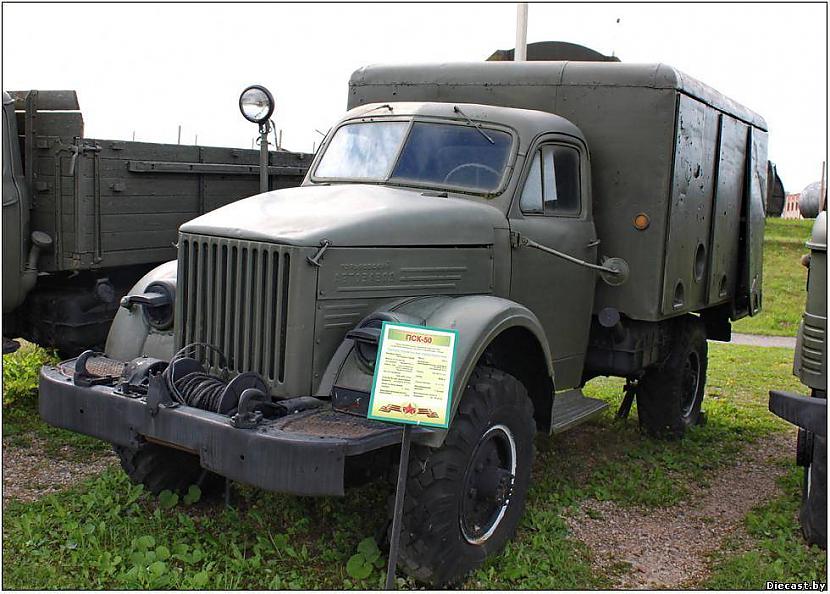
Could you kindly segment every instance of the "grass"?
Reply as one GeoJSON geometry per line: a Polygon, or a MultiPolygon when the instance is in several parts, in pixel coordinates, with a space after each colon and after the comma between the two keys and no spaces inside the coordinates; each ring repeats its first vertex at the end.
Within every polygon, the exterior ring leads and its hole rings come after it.
{"type": "Polygon", "coordinates": [[[806,545],[798,527],[797,516],[801,498],[802,469],[793,467],[780,481],[785,494],[752,510],[745,519],[744,527],[750,538],[748,546],[736,537],[715,555],[713,573],[703,586],[713,589],[761,590],[767,580],[783,582],[827,582],[826,552],[806,545]]]}
{"type": "Polygon", "coordinates": [[[804,243],[810,238],[813,220],[788,220],[775,218],[766,220],[764,247],[763,278],[763,296],[762,311],[758,316],[744,318],[733,324],[733,332],[780,336],[795,336],[805,304],[807,270],[800,263],[801,256],[809,252],[804,243]]]}
{"type": "Polygon", "coordinates": [[[37,380],[40,367],[45,364],[57,362],[57,355],[53,352],[30,343],[24,342],[19,350],[12,354],[3,356],[3,421],[2,425],[4,446],[18,447],[29,445],[33,436],[41,440],[47,453],[57,457],[72,457],[82,459],[90,453],[109,450],[109,446],[101,441],[76,433],[52,427],[42,422],[37,409],[37,380]]]}
{"type": "MultiPolygon", "coordinates": [[[[31,503],[10,502],[3,513],[3,586],[10,589],[161,588],[225,589],[252,588],[320,589],[375,588],[382,586],[384,557],[377,557],[370,540],[384,528],[390,486],[375,483],[349,491],[344,498],[307,498],[273,494],[241,486],[236,492],[233,510],[214,500],[187,504],[153,496],[131,485],[120,470],[113,469],[76,487],[31,503]],[[348,568],[355,553],[369,549],[376,562],[358,577],[348,568]]],[[[717,469],[732,462],[744,447],[773,432],[792,431],[792,427],[766,411],[768,389],[798,390],[799,385],[791,373],[791,350],[756,347],[710,344],[710,369],[705,406],[708,422],[692,430],[684,442],[659,443],[639,435],[635,416],[621,423],[612,417],[622,395],[620,380],[599,379],[589,383],[588,394],[607,400],[611,406],[600,418],[563,436],[537,439],[537,456],[526,511],[514,540],[466,581],[463,587],[479,589],[595,589],[612,587],[623,565],[601,573],[593,570],[590,550],[570,536],[564,517],[581,502],[593,498],[629,506],[664,507],[683,501],[689,485],[705,483],[717,469]]],[[[793,534],[774,553],[786,559],[779,573],[790,579],[809,574],[826,562],[826,555],[804,547],[793,534]]],[[[763,530],[752,536],[755,549],[715,559],[717,587],[741,587],[743,576],[723,564],[738,563],[753,550],[759,555],[759,572],[776,560],[765,549],[763,530]]],[[[790,516],[781,530],[797,530],[796,520],[790,516]]],[[[24,431],[43,432],[42,426],[29,424],[24,431]]],[[[400,578],[399,586],[410,588],[416,584],[400,578]]],[[[8,422],[19,429],[17,416],[8,422]]]]}

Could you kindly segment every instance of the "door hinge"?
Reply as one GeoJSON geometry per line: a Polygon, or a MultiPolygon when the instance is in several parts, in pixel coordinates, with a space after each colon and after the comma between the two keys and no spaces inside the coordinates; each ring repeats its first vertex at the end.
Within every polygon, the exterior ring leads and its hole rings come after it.
{"type": "Polygon", "coordinates": [[[511,230],[510,235],[510,239],[511,247],[514,248],[526,247],[528,244],[528,240],[519,233],[511,230]]]}

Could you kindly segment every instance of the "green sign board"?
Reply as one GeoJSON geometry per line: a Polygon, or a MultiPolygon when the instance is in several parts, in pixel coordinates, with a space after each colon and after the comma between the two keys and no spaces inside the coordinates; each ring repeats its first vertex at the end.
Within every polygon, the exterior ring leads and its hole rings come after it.
{"type": "Polygon", "coordinates": [[[396,323],[383,322],[368,412],[369,419],[444,428],[448,428],[449,422],[457,331],[396,323]]]}

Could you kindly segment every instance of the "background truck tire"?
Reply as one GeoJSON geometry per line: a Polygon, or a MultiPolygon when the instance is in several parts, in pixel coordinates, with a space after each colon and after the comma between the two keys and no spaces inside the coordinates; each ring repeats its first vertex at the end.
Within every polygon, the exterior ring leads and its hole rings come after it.
{"type": "Polygon", "coordinates": [[[181,493],[186,493],[189,487],[195,484],[199,486],[204,496],[217,492],[221,489],[224,479],[220,476],[202,469],[197,456],[178,450],[151,443],[144,442],[136,449],[115,445],[114,449],[120,460],[122,468],[135,484],[143,484],[147,490],[156,495],[165,490],[181,493]]]}
{"type": "Polygon", "coordinates": [[[799,515],[803,533],[808,543],[818,545],[825,549],[827,544],[827,476],[827,459],[826,438],[813,435],[809,442],[812,447],[810,460],[805,460],[804,479],[801,510],[799,515]]]}
{"type": "Polygon", "coordinates": [[[701,422],[701,405],[703,400],[706,380],[708,350],[705,327],[702,320],[694,316],[685,316],[677,321],[671,342],[669,355],[661,365],[647,369],[639,385],[637,393],[637,406],[640,428],[650,436],[667,439],[678,439],[683,437],[687,428],[701,422]]]}
{"type": "Polygon", "coordinates": [[[479,365],[473,372],[443,446],[436,449],[415,445],[411,454],[401,534],[400,564],[407,573],[421,582],[437,587],[454,584],[482,564],[485,558],[500,551],[514,533],[523,512],[533,459],[533,439],[536,431],[532,404],[523,385],[514,377],[498,369],[479,365]],[[515,468],[512,486],[507,468],[515,468]]]}

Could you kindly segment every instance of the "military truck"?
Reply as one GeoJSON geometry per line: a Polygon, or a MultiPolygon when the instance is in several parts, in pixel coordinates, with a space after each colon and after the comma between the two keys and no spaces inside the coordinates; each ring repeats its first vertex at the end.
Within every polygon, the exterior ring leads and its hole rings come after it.
{"type": "Polygon", "coordinates": [[[793,373],[810,392],[809,397],[783,391],[770,391],[769,407],[772,412],[799,427],[796,451],[796,463],[804,468],[803,493],[800,518],[803,533],[807,542],[826,548],[827,541],[827,304],[827,214],[825,209],[816,217],[807,246],[811,250],[801,261],[808,268],[807,297],[804,311],[797,335],[793,373]]]}
{"type": "MultiPolygon", "coordinates": [[[[3,321],[4,353],[16,349],[16,343],[5,338],[20,337],[69,355],[103,343],[121,298],[137,280],[157,265],[175,257],[178,225],[200,214],[259,192],[257,177],[259,151],[84,138],[83,118],[75,91],[32,91],[3,93],[3,321]]],[[[273,189],[300,185],[312,155],[280,151],[271,153],[270,182],[273,189]]]]}
{"type": "Polygon", "coordinates": [[[192,483],[215,486],[217,475],[270,490],[306,495],[343,495],[345,482],[390,466],[403,435],[399,426],[365,418],[383,321],[452,329],[458,333],[450,429],[415,427],[401,538],[401,565],[415,579],[434,586],[454,583],[502,548],[518,526],[530,481],[534,434],[564,432],[603,410],[607,403],[582,395],[583,386],[596,375],[627,378],[628,406],[635,397],[640,427],[651,435],[677,439],[700,420],[707,366],[707,338],[730,340],[730,321],[761,311],[767,131],[763,118],[670,66],[583,62],[492,62],[484,63],[366,67],[355,72],[349,84],[349,112],[329,131],[301,187],[264,193],[208,213],[180,226],[178,259],[149,272],[131,291],[114,321],[105,350],[41,369],[40,412],[46,422],[113,442],[127,474],[153,491],[185,488],[192,483]],[[173,323],[173,337],[159,326],[173,323]]]}

